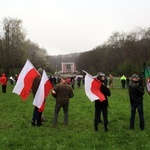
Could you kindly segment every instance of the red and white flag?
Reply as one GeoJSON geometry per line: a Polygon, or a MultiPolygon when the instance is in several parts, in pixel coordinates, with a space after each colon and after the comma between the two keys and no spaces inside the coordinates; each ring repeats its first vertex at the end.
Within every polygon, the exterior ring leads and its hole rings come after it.
{"type": "Polygon", "coordinates": [[[37,106],[41,112],[44,110],[45,104],[45,100],[49,93],[53,87],[53,86],[48,77],[44,69],[43,71],[42,78],[40,82],[39,86],[34,99],[33,101],[33,105],[37,106]]]}
{"type": "Polygon", "coordinates": [[[106,100],[105,96],[101,93],[100,89],[101,85],[101,82],[100,81],[96,79],[92,76],[90,74],[86,73],[85,80],[85,91],[86,95],[90,100],[92,102],[99,99],[101,101],[102,101],[106,100]]]}
{"type": "Polygon", "coordinates": [[[12,92],[17,94],[21,96],[20,97],[24,100],[29,96],[31,89],[34,78],[38,76],[39,75],[38,71],[37,71],[29,60],[27,60],[23,68],[20,73],[16,84],[12,92]]]}

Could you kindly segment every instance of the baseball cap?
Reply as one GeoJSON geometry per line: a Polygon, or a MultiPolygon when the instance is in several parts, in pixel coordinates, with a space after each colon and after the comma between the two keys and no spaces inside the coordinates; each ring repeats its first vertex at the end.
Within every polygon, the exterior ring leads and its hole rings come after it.
{"type": "Polygon", "coordinates": [[[135,78],[138,79],[140,77],[136,74],[133,74],[131,77],[131,79],[135,78]]]}
{"type": "Polygon", "coordinates": [[[100,80],[102,80],[100,79],[106,75],[102,72],[99,72],[98,76],[97,74],[97,79],[100,80]]]}

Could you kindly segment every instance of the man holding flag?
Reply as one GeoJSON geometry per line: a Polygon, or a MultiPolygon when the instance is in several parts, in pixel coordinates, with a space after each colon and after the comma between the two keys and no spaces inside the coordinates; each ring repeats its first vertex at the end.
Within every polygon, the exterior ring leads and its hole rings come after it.
{"type": "MultiPolygon", "coordinates": [[[[40,112],[38,107],[36,105],[34,108],[32,120],[31,124],[34,125],[35,125],[36,120],[37,122],[37,126],[41,126],[43,124],[41,122],[42,112],[40,112]]],[[[38,69],[39,74],[40,75],[36,77],[33,81],[32,88],[31,87],[33,96],[35,98],[36,93],[38,89],[41,79],[42,73],[43,73],[43,69],[41,68],[38,69]]]]}
{"type": "Polygon", "coordinates": [[[95,118],[94,123],[95,131],[98,131],[98,127],[100,112],[102,112],[103,116],[104,126],[104,130],[107,131],[108,131],[108,126],[107,128],[108,124],[108,109],[107,111],[108,103],[108,98],[106,97],[111,95],[110,89],[105,85],[104,86],[105,74],[100,74],[97,76],[97,80],[98,80],[102,83],[99,90],[104,95],[105,99],[104,101],[103,99],[103,101],[99,99],[97,100],[95,100],[95,118]]]}
{"type": "Polygon", "coordinates": [[[85,92],[87,96],[90,100],[91,102],[95,101],[95,114],[94,125],[95,131],[98,131],[98,126],[100,114],[101,111],[103,115],[104,125],[105,132],[106,131],[108,131],[108,126],[107,128],[108,121],[107,116],[108,114],[107,109],[108,105],[108,101],[107,96],[110,96],[111,94],[110,90],[105,84],[104,86],[105,75],[104,73],[100,73],[98,76],[94,77],[89,74],[85,71],[84,70],[82,71],[86,73],[85,80],[85,92]]]}
{"type": "Polygon", "coordinates": [[[37,121],[37,125],[39,126],[43,125],[41,123],[41,119],[42,113],[44,109],[45,104],[45,100],[53,86],[52,85],[44,69],[44,72],[42,68],[40,68],[39,67],[38,72],[29,60],[27,60],[24,66],[19,75],[19,77],[15,86],[12,92],[17,94],[23,99],[21,100],[26,100],[28,97],[32,89],[33,97],[34,97],[33,104],[35,106],[33,114],[32,122],[32,125],[35,125],[35,121],[37,121]],[[41,76],[42,74],[42,78],[41,76]]]}
{"type": "Polygon", "coordinates": [[[42,125],[41,121],[42,123],[42,115],[43,109],[44,111],[46,97],[47,97],[49,93],[52,88],[53,87],[51,82],[50,82],[48,77],[45,71],[41,68],[39,68],[38,71],[40,74],[39,76],[35,78],[32,85],[32,89],[33,97],[34,97],[33,104],[35,107],[33,112],[32,125],[35,125],[36,120],[37,122],[37,126],[41,126],[42,125]]]}

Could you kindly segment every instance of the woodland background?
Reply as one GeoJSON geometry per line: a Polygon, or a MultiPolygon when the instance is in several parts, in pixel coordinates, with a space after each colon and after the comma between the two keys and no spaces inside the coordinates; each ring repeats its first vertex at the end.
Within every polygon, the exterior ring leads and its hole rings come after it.
{"type": "Polygon", "coordinates": [[[0,73],[5,72],[7,76],[12,76],[10,75],[18,74],[24,65],[28,58],[36,68],[42,67],[44,69],[48,72],[53,74],[56,72],[61,70],[61,62],[75,62],[77,70],[82,75],[82,70],[86,70],[88,72],[93,75],[100,71],[105,72],[106,75],[112,74],[114,76],[120,76],[124,74],[129,77],[132,73],[137,73],[141,76],[143,69],[143,65],[145,61],[150,66],[150,27],[145,28],[137,27],[132,31],[128,33],[124,33],[116,32],[112,33],[106,42],[101,45],[95,45],[95,48],[89,50],[85,50],[85,52],[79,53],[73,53],[65,55],[61,55],[54,56],[48,55],[46,48],[40,48],[38,44],[33,42],[29,39],[26,39],[26,32],[23,26],[23,21],[19,19],[11,18],[4,18],[0,25],[0,73]]]}

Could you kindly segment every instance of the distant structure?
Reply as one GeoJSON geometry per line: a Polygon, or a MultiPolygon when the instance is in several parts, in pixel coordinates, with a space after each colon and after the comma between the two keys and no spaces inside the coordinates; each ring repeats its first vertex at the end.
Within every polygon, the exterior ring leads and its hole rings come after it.
{"type": "Polygon", "coordinates": [[[77,71],[76,70],[76,66],[74,62],[62,62],[62,73],[76,73],[77,71]]]}

